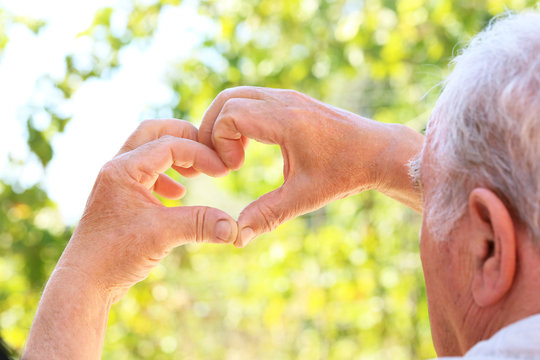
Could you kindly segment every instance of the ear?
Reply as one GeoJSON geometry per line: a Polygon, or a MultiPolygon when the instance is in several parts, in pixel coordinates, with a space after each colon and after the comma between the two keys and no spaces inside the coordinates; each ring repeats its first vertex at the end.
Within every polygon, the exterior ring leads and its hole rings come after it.
{"type": "Polygon", "coordinates": [[[514,223],[509,211],[499,197],[490,190],[483,188],[476,188],[470,193],[468,206],[471,229],[471,243],[474,266],[474,272],[472,282],[472,291],[475,302],[482,307],[493,305],[503,298],[511,288],[514,280],[516,264],[516,233],[514,223]]]}

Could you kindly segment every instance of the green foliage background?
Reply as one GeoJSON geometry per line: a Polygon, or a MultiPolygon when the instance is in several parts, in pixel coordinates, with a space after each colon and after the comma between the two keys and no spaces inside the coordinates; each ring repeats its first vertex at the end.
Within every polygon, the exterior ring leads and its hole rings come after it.
{"type": "MultiPolygon", "coordinates": [[[[243,249],[205,245],[177,248],[144,282],[137,285],[111,311],[103,359],[423,359],[435,356],[430,334],[425,293],[418,252],[419,215],[373,192],[333,203],[323,209],[289,222],[243,249]]],[[[200,13],[215,23],[215,31],[185,60],[170,66],[167,77],[177,99],[154,110],[157,115],[166,110],[178,117],[198,123],[208,104],[224,88],[240,85],[293,88],[340,107],[385,122],[400,122],[422,131],[438,92],[436,86],[443,77],[454,50],[486,25],[493,16],[507,9],[519,10],[536,4],[528,0],[439,0],[380,0],[358,1],[332,0],[236,0],[216,1],[200,0],[197,4],[200,13]]],[[[0,180],[0,328],[7,342],[21,353],[42,289],[72,231],[61,223],[56,205],[48,197],[41,182],[26,187],[2,173],[0,180]]],[[[98,10],[93,25],[79,36],[89,37],[99,52],[66,54],[64,78],[44,78],[60,96],[34,110],[31,103],[26,121],[29,148],[45,168],[54,155],[51,139],[65,128],[72,115],[58,111],[86,80],[110,76],[121,64],[120,55],[127,46],[148,46],[159,24],[161,12],[168,7],[184,5],[178,0],[132,2],[129,18],[121,32],[110,25],[117,11],[114,7],[98,10]],[[34,127],[33,114],[45,110],[51,123],[44,129],[34,127]]],[[[182,204],[195,204],[206,198],[234,214],[251,200],[280,185],[282,180],[279,149],[254,143],[249,148],[245,167],[222,180],[187,180],[189,194],[182,204]]],[[[7,12],[0,8],[0,53],[8,41],[7,30],[13,23],[22,23],[37,33],[46,23],[7,12]]],[[[10,159],[12,168],[24,166],[24,160],[10,159]]],[[[181,204],[163,200],[169,207],[181,204]]]]}

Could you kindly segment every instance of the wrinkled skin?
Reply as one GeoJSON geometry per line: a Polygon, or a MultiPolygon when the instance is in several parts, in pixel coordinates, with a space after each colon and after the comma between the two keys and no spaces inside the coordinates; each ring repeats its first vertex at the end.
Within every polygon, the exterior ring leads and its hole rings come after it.
{"type": "Polygon", "coordinates": [[[423,139],[421,135],[403,126],[376,122],[328,105],[296,91],[253,87],[239,87],[226,90],[218,95],[205,114],[199,132],[199,141],[215,150],[229,168],[235,170],[242,166],[248,138],[264,143],[280,145],[284,162],[284,184],[279,188],[263,196],[245,208],[238,220],[240,231],[235,246],[245,246],[256,236],[273,230],[280,224],[295,217],[320,208],[330,202],[370,189],[377,189],[417,209],[421,207],[420,195],[408,179],[406,163],[412,156],[420,151],[423,139]]]}

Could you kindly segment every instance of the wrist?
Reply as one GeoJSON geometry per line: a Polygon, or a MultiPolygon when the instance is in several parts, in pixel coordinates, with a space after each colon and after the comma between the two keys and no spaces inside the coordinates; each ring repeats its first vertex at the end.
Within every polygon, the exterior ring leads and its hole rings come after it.
{"type": "Polygon", "coordinates": [[[385,124],[387,133],[387,141],[386,148],[380,162],[378,186],[375,189],[417,210],[421,211],[421,190],[413,184],[409,174],[409,162],[422,151],[423,146],[424,136],[408,127],[400,124],[385,124]]]}
{"type": "Polygon", "coordinates": [[[108,287],[104,282],[86,272],[82,269],[78,267],[73,267],[59,262],[53,272],[47,284],[46,289],[51,285],[55,291],[70,292],[83,295],[87,298],[88,305],[107,306],[115,302],[115,295],[113,290],[108,287]]]}
{"type": "Polygon", "coordinates": [[[353,170],[355,184],[354,185],[355,193],[358,193],[369,190],[375,190],[383,192],[387,189],[391,188],[395,186],[394,179],[392,179],[399,167],[400,161],[396,152],[399,146],[401,133],[401,125],[383,123],[353,114],[353,127],[344,132],[350,138],[347,142],[349,145],[348,153],[352,155],[348,161],[353,170]]]}
{"type": "Polygon", "coordinates": [[[97,239],[106,244],[112,242],[111,239],[106,239],[107,234],[93,233],[89,233],[85,231],[89,224],[81,224],[82,220],[75,230],[73,235],[65,249],[56,266],[51,278],[61,278],[67,282],[84,284],[84,291],[90,292],[101,302],[116,302],[128,291],[129,285],[118,282],[114,269],[114,258],[111,260],[110,251],[102,246],[95,246],[97,239]]]}

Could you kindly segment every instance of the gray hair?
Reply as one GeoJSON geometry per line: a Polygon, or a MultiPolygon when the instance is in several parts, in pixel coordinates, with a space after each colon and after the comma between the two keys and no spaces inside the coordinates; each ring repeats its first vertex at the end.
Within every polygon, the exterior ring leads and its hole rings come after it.
{"type": "Polygon", "coordinates": [[[482,186],[490,189],[505,203],[515,221],[527,229],[540,247],[540,13],[531,11],[515,15],[506,15],[491,22],[487,28],[472,39],[470,43],[452,62],[454,67],[435,106],[426,131],[426,146],[432,150],[437,187],[429,195],[430,199],[425,216],[436,237],[442,239],[447,238],[456,222],[466,214],[469,194],[476,187],[482,186]]]}

